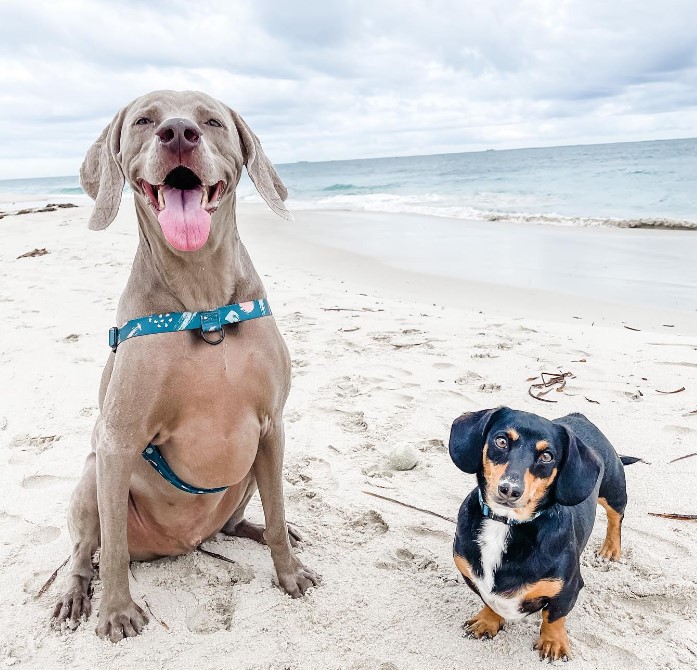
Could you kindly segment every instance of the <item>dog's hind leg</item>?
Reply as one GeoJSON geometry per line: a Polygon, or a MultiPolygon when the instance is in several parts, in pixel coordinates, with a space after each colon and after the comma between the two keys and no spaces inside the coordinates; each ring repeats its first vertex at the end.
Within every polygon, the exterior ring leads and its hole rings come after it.
{"type": "Polygon", "coordinates": [[[73,629],[78,626],[82,617],[88,618],[91,610],[90,595],[89,590],[93,575],[92,558],[99,545],[100,532],[96,485],[96,457],[93,451],[87,457],[81,478],[71,497],[68,518],[68,526],[73,545],[65,593],[57,602],[53,611],[53,620],[56,625],[67,623],[73,629]]]}
{"type": "Polygon", "coordinates": [[[599,489],[598,498],[598,504],[604,508],[607,516],[607,529],[604,543],[598,553],[600,557],[608,560],[617,561],[621,556],[621,527],[627,502],[626,480],[623,463],[614,450],[606,449],[603,454],[605,468],[599,489]]]}
{"type": "MultiPolygon", "coordinates": [[[[257,490],[256,481],[252,472],[250,475],[250,479],[247,490],[240,505],[223,527],[220,532],[228,536],[247,538],[264,545],[268,544],[264,536],[265,530],[265,525],[251,522],[245,518],[245,513],[247,505],[257,490]]],[[[302,538],[298,532],[288,524],[288,536],[292,547],[297,547],[302,538]]]]}
{"type": "Polygon", "coordinates": [[[624,505],[621,512],[616,509],[604,497],[599,497],[598,502],[605,510],[607,517],[607,528],[605,540],[603,545],[598,552],[599,557],[609,560],[618,561],[621,557],[621,527],[623,518],[624,505]]]}

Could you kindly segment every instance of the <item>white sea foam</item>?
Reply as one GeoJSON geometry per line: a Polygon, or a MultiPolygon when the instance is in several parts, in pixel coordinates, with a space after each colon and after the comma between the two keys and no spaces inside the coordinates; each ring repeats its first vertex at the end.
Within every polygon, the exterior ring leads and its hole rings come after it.
{"type": "MultiPolygon", "coordinates": [[[[478,208],[462,204],[453,204],[450,198],[433,193],[418,196],[412,195],[398,195],[387,193],[375,193],[371,194],[341,195],[314,199],[289,199],[288,206],[295,210],[334,210],[425,215],[465,220],[488,221],[498,221],[533,224],[543,224],[565,226],[602,226],[622,228],[643,228],[697,230],[697,221],[693,221],[660,217],[633,218],[568,216],[555,213],[529,213],[478,208]]],[[[258,196],[249,194],[240,201],[262,201],[258,196]]]]}

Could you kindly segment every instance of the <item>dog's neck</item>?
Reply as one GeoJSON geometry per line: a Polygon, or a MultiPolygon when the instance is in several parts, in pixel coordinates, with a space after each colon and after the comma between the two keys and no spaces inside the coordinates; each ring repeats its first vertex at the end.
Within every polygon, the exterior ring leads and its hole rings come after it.
{"type": "Polygon", "coordinates": [[[266,296],[263,285],[238,234],[235,211],[235,195],[223,201],[213,216],[209,239],[202,249],[194,252],[179,252],[172,249],[166,242],[159,229],[159,224],[150,207],[136,195],[135,200],[140,240],[128,283],[119,303],[118,318],[120,322],[150,313],[169,311],[196,311],[207,310],[224,305],[258,299],[266,296]]]}

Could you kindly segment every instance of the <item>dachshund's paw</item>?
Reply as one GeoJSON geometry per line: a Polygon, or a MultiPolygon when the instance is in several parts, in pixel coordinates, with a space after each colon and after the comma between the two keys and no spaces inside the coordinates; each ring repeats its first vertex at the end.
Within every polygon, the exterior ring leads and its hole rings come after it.
{"type": "Polygon", "coordinates": [[[533,650],[537,650],[541,660],[547,659],[551,661],[562,660],[565,662],[571,658],[570,644],[565,629],[555,634],[548,632],[541,631],[540,636],[533,646],[533,650]]]}
{"type": "Polygon", "coordinates": [[[603,559],[611,561],[619,561],[621,557],[621,545],[613,540],[606,539],[603,545],[598,552],[598,556],[603,559]]]}
{"type": "Polygon", "coordinates": [[[486,606],[474,617],[467,621],[464,628],[468,636],[480,639],[487,639],[495,637],[499,631],[503,628],[504,619],[490,608],[486,606]]]}

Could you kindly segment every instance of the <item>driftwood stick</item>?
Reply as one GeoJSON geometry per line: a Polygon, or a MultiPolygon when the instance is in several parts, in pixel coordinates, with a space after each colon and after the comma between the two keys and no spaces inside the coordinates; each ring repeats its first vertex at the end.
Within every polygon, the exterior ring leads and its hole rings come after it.
{"type": "Polygon", "coordinates": [[[205,549],[199,545],[197,548],[198,551],[204,554],[215,558],[232,564],[236,564],[236,561],[225,556],[221,554],[205,549]]]}
{"type": "Polygon", "coordinates": [[[669,463],[673,463],[678,461],[692,457],[697,456],[697,452],[692,452],[694,453],[687,454],[671,460],[669,463]]]}
{"type": "MultiPolygon", "coordinates": [[[[151,616],[166,630],[169,632],[170,628],[167,623],[155,615],[146,598],[142,592],[141,595],[142,600],[151,616]]],[[[129,572],[134,581],[139,584],[139,583],[134,574],[130,565],[129,566],[129,572]]]]}
{"type": "Polygon", "coordinates": [[[410,509],[434,516],[449,522],[455,524],[458,522],[451,517],[445,516],[433,511],[418,507],[412,505],[398,500],[369,491],[363,490],[363,493],[383,500],[391,502],[410,509]]]}
{"type": "Polygon", "coordinates": [[[321,309],[324,311],[335,311],[340,312],[338,311],[355,312],[380,312],[385,310],[381,308],[376,309],[367,307],[359,308],[352,308],[330,307],[322,307],[321,309]]]}
{"type": "Polygon", "coordinates": [[[687,514],[665,513],[659,513],[649,512],[648,514],[652,516],[670,519],[678,520],[697,521],[697,514],[687,514]]]}
{"type": "Polygon", "coordinates": [[[54,571],[44,584],[39,590],[35,596],[35,599],[39,599],[50,587],[53,583],[57,577],[60,570],[67,564],[70,559],[70,555],[69,557],[65,559],[61,565],[57,568],[54,571]]]}

